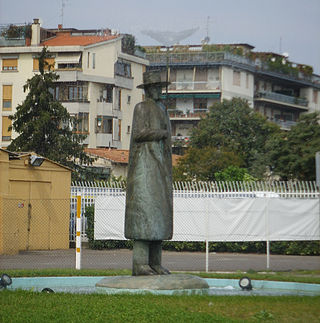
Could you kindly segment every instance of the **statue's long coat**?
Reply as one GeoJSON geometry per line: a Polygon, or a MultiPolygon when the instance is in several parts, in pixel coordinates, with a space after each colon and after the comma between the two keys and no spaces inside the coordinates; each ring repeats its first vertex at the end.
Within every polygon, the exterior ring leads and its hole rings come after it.
{"type": "Polygon", "coordinates": [[[149,99],[136,105],[133,118],[128,174],[127,179],[126,206],[125,221],[125,237],[129,239],[142,240],[166,240],[172,238],[173,228],[172,173],[171,138],[170,121],[166,110],[163,105],[149,99]]]}

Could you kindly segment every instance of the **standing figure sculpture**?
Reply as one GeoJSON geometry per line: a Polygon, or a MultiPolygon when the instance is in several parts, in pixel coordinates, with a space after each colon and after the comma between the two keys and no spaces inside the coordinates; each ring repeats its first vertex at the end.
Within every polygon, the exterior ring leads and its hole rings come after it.
{"type": "Polygon", "coordinates": [[[127,180],[125,223],[125,237],[133,240],[133,260],[132,275],[139,275],[170,274],[170,272],[161,265],[162,241],[171,239],[173,232],[173,211],[172,178],[171,134],[169,117],[165,107],[160,101],[161,89],[168,83],[160,81],[160,74],[156,72],[144,72],[143,77],[144,83],[137,88],[144,88],[146,100],[136,105],[134,110],[130,148],[129,166],[127,180]]]}

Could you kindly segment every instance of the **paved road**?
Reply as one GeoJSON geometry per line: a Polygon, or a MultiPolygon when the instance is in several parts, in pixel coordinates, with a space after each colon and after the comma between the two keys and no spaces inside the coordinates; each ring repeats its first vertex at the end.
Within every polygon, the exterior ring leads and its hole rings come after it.
{"type": "MultiPolygon", "coordinates": [[[[75,268],[75,249],[68,250],[46,251],[36,251],[22,252],[17,255],[0,255],[0,269],[33,269],[56,268],[75,268]]],[[[214,253],[210,253],[209,258],[209,271],[229,271],[266,270],[266,266],[267,262],[266,255],[246,254],[214,253]]],[[[82,249],[82,269],[131,269],[132,253],[130,250],[98,250],[82,249]]],[[[173,271],[205,271],[205,253],[195,252],[169,252],[163,251],[163,264],[169,269],[173,271]]],[[[278,271],[299,270],[320,270],[320,256],[292,256],[272,255],[270,258],[270,270],[278,271]]]]}

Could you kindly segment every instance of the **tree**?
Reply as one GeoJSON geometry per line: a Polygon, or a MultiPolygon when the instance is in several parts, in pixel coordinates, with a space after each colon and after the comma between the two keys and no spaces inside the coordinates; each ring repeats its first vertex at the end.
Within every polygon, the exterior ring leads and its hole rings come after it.
{"type": "Polygon", "coordinates": [[[271,135],[280,131],[278,126],[267,121],[265,117],[254,111],[249,105],[247,101],[239,98],[234,98],[231,100],[225,100],[221,103],[217,103],[212,106],[207,116],[200,121],[198,125],[193,131],[190,140],[191,146],[197,148],[212,147],[218,150],[228,152],[232,152],[240,157],[243,161],[243,165],[253,176],[262,178],[265,172],[268,161],[268,155],[266,147],[266,142],[271,135]]]}
{"type": "Polygon", "coordinates": [[[275,134],[268,143],[267,149],[269,149],[273,173],[279,175],[284,180],[304,180],[311,181],[315,179],[315,155],[317,151],[320,151],[320,113],[310,113],[302,115],[296,125],[292,126],[289,132],[283,132],[279,134],[275,134]]]}
{"type": "Polygon", "coordinates": [[[130,34],[124,34],[122,40],[122,52],[132,55],[134,55],[135,49],[135,47],[136,41],[134,36],[130,34]]]}
{"type": "Polygon", "coordinates": [[[15,130],[19,135],[11,143],[8,147],[8,150],[15,151],[32,151],[47,158],[69,167],[77,171],[73,175],[74,178],[81,173],[82,167],[77,164],[90,163],[92,160],[85,154],[83,145],[81,143],[86,136],[75,134],[70,127],[75,127],[76,121],[68,112],[62,104],[54,99],[51,89],[55,87],[54,83],[58,80],[59,76],[55,73],[49,70],[45,71],[45,66],[49,64],[44,60],[50,55],[45,47],[41,53],[39,59],[39,73],[28,79],[24,87],[24,91],[28,93],[23,103],[17,106],[15,114],[9,117],[13,121],[11,129],[15,130]]]}
{"type": "Polygon", "coordinates": [[[232,165],[219,172],[215,172],[215,179],[219,181],[255,181],[256,179],[248,173],[246,169],[235,166],[232,165]]]}
{"type": "Polygon", "coordinates": [[[215,180],[215,173],[221,171],[225,168],[232,165],[241,166],[243,163],[240,157],[232,152],[228,152],[220,151],[215,148],[211,147],[198,148],[190,147],[187,152],[184,156],[180,158],[177,166],[173,168],[173,179],[176,181],[193,181],[191,180],[210,181],[215,180]]]}

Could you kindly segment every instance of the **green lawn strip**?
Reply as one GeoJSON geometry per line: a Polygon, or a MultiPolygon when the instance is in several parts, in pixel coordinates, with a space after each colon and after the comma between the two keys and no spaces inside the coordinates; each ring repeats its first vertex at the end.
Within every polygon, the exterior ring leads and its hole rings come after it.
{"type": "Polygon", "coordinates": [[[106,270],[84,269],[79,270],[73,269],[12,269],[1,269],[0,273],[6,273],[12,277],[43,277],[66,276],[110,276],[127,275],[131,275],[131,270],[106,270]]]}
{"type": "Polygon", "coordinates": [[[50,294],[21,291],[5,291],[0,292],[0,322],[137,322],[262,322],[266,321],[283,322],[319,322],[320,312],[320,297],[310,297],[288,296],[276,297],[250,296],[246,297],[236,296],[185,296],[141,295],[105,295],[93,294],[85,295],[56,293],[50,294]]]}
{"type": "MultiPolygon", "coordinates": [[[[200,272],[198,273],[184,272],[188,274],[194,274],[204,278],[239,279],[244,276],[247,276],[254,280],[262,280],[283,281],[307,283],[313,283],[320,284],[320,270],[315,271],[301,271],[279,272],[256,272],[252,271],[248,272],[220,273],[208,273],[200,272]]],[[[131,275],[131,270],[104,270],[84,269],[80,270],[70,269],[38,269],[32,270],[26,269],[24,270],[0,270],[0,273],[6,273],[13,277],[37,277],[44,276],[48,277],[57,276],[108,276],[127,275],[131,275]]]]}

